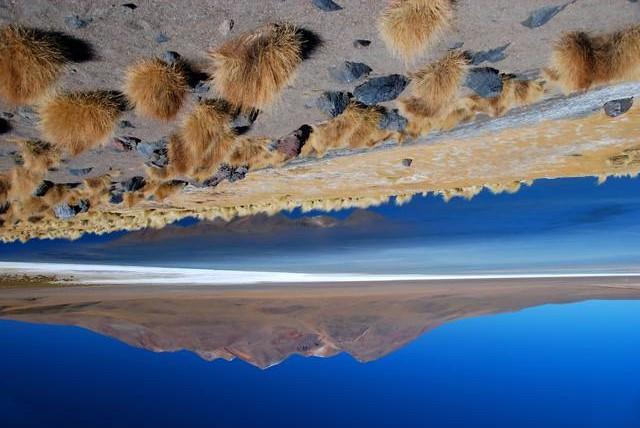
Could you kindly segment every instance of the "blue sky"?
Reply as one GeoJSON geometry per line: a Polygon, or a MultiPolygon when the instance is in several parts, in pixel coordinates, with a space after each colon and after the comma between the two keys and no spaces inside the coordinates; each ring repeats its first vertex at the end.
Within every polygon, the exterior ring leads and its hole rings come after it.
{"type": "MultiPolygon", "coordinates": [[[[385,217],[371,226],[351,230],[343,228],[323,230],[308,229],[284,233],[261,235],[241,234],[202,239],[194,237],[149,243],[137,242],[124,245],[117,242],[123,233],[99,237],[89,236],[77,241],[32,241],[26,244],[0,244],[0,260],[79,262],[251,270],[269,270],[307,272],[417,273],[471,273],[559,271],[616,271],[635,270],[640,254],[640,196],[638,179],[625,178],[612,179],[599,186],[594,178],[576,179],[541,180],[515,194],[492,195],[488,190],[471,200],[455,199],[446,203],[439,197],[417,197],[410,203],[400,207],[392,203],[369,209],[385,217]]],[[[286,215],[293,217],[327,214],[318,212],[305,214],[295,211],[286,215]]],[[[344,219],[352,210],[329,214],[344,219]]],[[[186,228],[192,227],[196,222],[187,220],[180,225],[186,228]]]]}

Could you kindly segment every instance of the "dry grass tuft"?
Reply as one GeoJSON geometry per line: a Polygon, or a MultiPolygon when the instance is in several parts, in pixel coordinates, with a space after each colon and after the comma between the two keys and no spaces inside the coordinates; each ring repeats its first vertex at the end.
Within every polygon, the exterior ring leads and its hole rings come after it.
{"type": "Polygon", "coordinates": [[[62,94],[47,99],[40,108],[40,126],[43,136],[55,144],[62,150],[66,151],[73,156],[80,154],[86,150],[101,144],[111,135],[116,125],[117,120],[124,108],[122,97],[116,93],[108,91],[88,91],[62,94]]]}
{"type": "Polygon", "coordinates": [[[137,113],[144,117],[165,121],[169,121],[175,118],[182,106],[188,90],[188,80],[185,67],[179,61],[169,64],[159,59],[146,59],[139,62],[128,69],[125,77],[124,92],[135,108],[137,113]]]}
{"type": "Polygon", "coordinates": [[[460,121],[467,119],[472,115],[463,103],[456,101],[468,68],[468,58],[466,54],[458,49],[449,52],[436,62],[430,64],[416,72],[411,73],[412,80],[406,91],[408,95],[399,99],[397,103],[400,113],[409,120],[407,132],[414,137],[426,133],[435,128],[448,129],[455,126],[460,121]]]}
{"type": "Polygon", "coordinates": [[[392,0],[378,20],[378,27],[382,38],[390,51],[407,61],[411,61],[423,54],[431,43],[435,40],[450,26],[454,16],[454,0],[392,0]]]}
{"type": "Polygon", "coordinates": [[[14,25],[10,25],[0,30],[0,96],[10,103],[16,105],[35,103],[46,94],[59,77],[66,60],[65,56],[52,36],[37,30],[14,25]]]}
{"type": "Polygon", "coordinates": [[[234,167],[245,166],[251,169],[255,169],[281,165],[286,161],[286,155],[272,148],[273,140],[266,138],[244,137],[236,141],[228,159],[229,164],[234,167]]]}
{"type": "Polygon", "coordinates": [[[283,88],[293,80],[296,69],[303,59],[303,41],[299,31],[295,26],[287,23],[268,24],[252,32],[241,35],[224,43],[223,45],[209,53],[213,65],[212,69],[213,83],[220,95],[234,105],[246,110],[253,109],[264,109],[274,102],[283,88]]]}
{"type": "Polygon", "coordinates": [[[328,121],[313,126],[313,130],[301,151],[303,157],[315,152],[317,157],[323,157],[328,150],[350,148],[370,148],[388,139],[401,139],[398,133],[379,128],[382,115],[380,108],[376,106],[366,106],[352,101],[342,114],[328,121]]]}
{"type": "Polygon", "coordinates": [[[24,162],[24,168],[36,172],[44,174],[50,168],[58,164],[60,159],[60,154],[56,147],[49,143],[38,140],[21,140],[16,143],[22,148],[22,155],[24,162]]]}
{"type": "Polygon", "coordinates": [[[221,100],[208,100],[197,105],[184,122],[180,133],[171,137],[169,145],[169,154],[170,166],[176,175],[185,175],[197,178],[205,178],[212,174],[226,158],[232,148],[236,135],[230,125],[233,117],[232,113],[228,104],[221,100]]]}
{"type": "Polygon", "coordinates": [[[545,78],[551,83],[555,84],[565,93],[584,91],[596,86],[623,81],[640,79],[640,25],[635,25],[612,33],[593,35],[583,32],[571,32],[563,34],[554,46],[551,61],[551,66],[545,70],[545,78]]]}

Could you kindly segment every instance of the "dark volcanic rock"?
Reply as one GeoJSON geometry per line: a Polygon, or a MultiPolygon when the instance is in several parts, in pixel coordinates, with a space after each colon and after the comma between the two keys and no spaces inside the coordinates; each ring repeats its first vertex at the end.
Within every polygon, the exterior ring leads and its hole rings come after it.
{"type": "Polygon", "coordinates": [[[387,109],[382,117],[381,117],[379,125],[380,128],[389,130],[394,131],[403,131],[406,127],[408,123],[407,119],[401,115],[397,109],[387,109]]]}
{"type": "Polygon", "coordinates": [[[293,159],[299,155],[302,147],[309,137],[312,131],[312,127],[308,125],[304,125],[292,133],[284,137],[277,140],[270,145],[270,150],[275,150],[285,155],[287,160],[293,159]]]}
{"type": "Polygon", "coordinates": [[[8,132],[11,130],[11,126],[9,122],[5,119],[4,118],[0,118],[0,134],[3,134],[8,132]]]}
{"type": "Polygon", "coordinates": [[[80,200],[78,204],[72,207],[76,212],[77,213],[84,213],[89,211],[90,207],[90,201],[88,200],[80,200]]]}
{"type": "Polygon", "coordinates": [[[539,27],[545,24],[566,7],[569,3],[565,4],[556,6],[546,6],[538,9],[532,12],[526,20],[521,22],[522,25],[532,29],[539,27]]]}
{"type": "Polygon", "coordinates": [[[115,192],[111,194],[109,202],[112,204],[118,204],[123,202],[123,193],[121,192],[115,192]]]}
{"type": "Polygon", "coordinates": [[[402,160],[402,165],[406,167],[410,167],[412,164],[413,160],[409,158],[406,158],[402,160]]]}
{"type": "Polygon", "coordinates": [[[137,9],[138,6],[136,4],[132,3],[123,3],[122,6],[131,10],[133,10],[137,9]]]}
{"type": "Polygon", "coordinates": [[[366,39],[358,39],[354,41],[353,46],[358,49],[368,48],[371,44],[371,41],[366,39]]]}
{"type": "Polygon", "coordinates": [[[76,214],[75,210],[72,207],[65,203],[64,203],[54,206],[53,211],[56,217],[60,219],[66,220],[67,219],[73,218],[76,214]]]}
{"type": "Polygon", "coordinates": [[[370,105],[393,100],[399,96],[405,88],[409,82],[408,78],[402,75],[396,74],[386,76],[373,78],[355,88],[353,94],[356,100],[364,104],[370,105]]]}
{"type": "Polygon", "coordinates": [[[139,190],[143,188],[146,184],[144,177],[140,176],[135,176],[128,180],[121,183],[122,184],[122,188],[124,192],[134,192],[139,190]]]}
{"type": "Polygon", "coordinates": [[[342,113],[346,108],[352,96],[348,92],[338,91],[326,91],[316,101],[316,107],[321,111],[331,117],[335,117],[342,113]]]}
{"type": "Polygon", "coordinates": [[[344,61],[343,63],[337,66],[329,68],[329,73],[336,81],[343,83],[350,83],[367,76],[371,73],[372,69],[367,65],[363,63],[357,62],[344,61]]]}
{"type": "Polygon", "coordinates": [[[319,9],[328,12],[335,11],[343,9],[342,7],[331,0],[313,0],[313,4],[319,9]]]}
{"type": "Polygon", "coordinates": [[[162,54],[161,59],[168,64],[173,64],[177,62],[180,58],[180,56],[177,52],[168,50],[169,51],[166,51],[162,54]]]}
{"type": "Polygon", "coordinates": [[[204,181],[202,184],[207,187],[214,187],[221,183],[222,181],[227,180],[230,182],[233,182],[244,179],[249,169],[246,166],[234,167],[227,164],[222,164],[219,168],[217,172],[210,178],[204,181]]]}
{"type": "Polygon", "coordinates": [[[168,143],[166,139],[162,139],[157,141],[140,143],[137,146],[137,151],[147,159],[146,164],[156,168],[164,168],[168,163],[168,152],[167,147],[168,143]]]}
{"type": "Polygon", "coordinates": [[[43,180],[38,186],[33,193],[33,196],[37,197],[41,197],[45,196],[50,189],[54,186],[54,183],[48,180],[43,180]]]}
{"type": "Polygon", "coordinates": [[[210,85],[205,81],[200,80],[196,83],[192,90],[193,93],[196,94],[200,95],[208,93],[210,90],[210,85]]]}
{"type": "Polygon", "coordinates": [[[487,67],[482,67],[480,68],[476,68],[470,69],[467,75],[465,86],[471,89],[479,95],[483,97],[488,98],[497,96],[502,92],[503,84],[499,71],[493,68],[487,67]]]}
{"type": "Polygon", "coordinates": [[[505,44],[505,45],[492,49],[484,51],[472,52],[470,54],[470,65],[478,65],[485,61],[488,62],[493,63],[501,61],[507,57],[505,51],[510,45],[510,43],[505,44]]]}
{"type": "Polygon", "coordinates": [[[80,177],[88,175],[93,169],[93,167],[87,167],[85,168],[76,168],[78,169],[70,168],[68,170],[69,174],[78,177],[80,177]]]}
{"type": "Polygon", "coordinates": [[[604,104],[604,110],[606,114],[610,117],[616,117],[621,115],[625,113],[632,107],[634,99],[632,97],[628,98],[620,99],[610,101],[604,104]]]}

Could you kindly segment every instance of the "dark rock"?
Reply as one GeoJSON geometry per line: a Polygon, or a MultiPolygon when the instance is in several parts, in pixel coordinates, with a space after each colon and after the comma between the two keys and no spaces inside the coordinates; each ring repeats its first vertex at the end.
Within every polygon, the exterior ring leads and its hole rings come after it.
{"type": "Polygon", "coordinates": [[[625,113],[632,107],[634,99],[632,97],[628,98],[620,99],[610,101],[604,104],[604,110],[608,117],[616,117],[621,115],[625,113]]]}
{"type": "Polygon", "coordinates": [[[68,170],[69,174],[70,174],[76,177],[80,177],[88,175],[93,169],[93,167],[88,167],[84,168],[76,168],[78,169],[70,168],[68,170]]]}
{"type": "Polygon", "coordinates": [[[228,176],[228,181],[232,183],[241,180],[245,178],[247,173],[248,173],[248,167],[246,166],[239,166],[241,167],[232,168],[232,171],[229,177],[228,176]]]}
{"type": "Polygon", "coordinates": [[[120,136],[122,137],[117,137],[112,140],[114,147],[121,151],[129,151],[136,150],[141,140],[138,138],[130,136],[120,136]]]}
{"type": "Polygon", "coordinates": [[[319,9],[328,12],[335,11],[343,9],[342,7],[331,0],[313,0],[313,4],[319,9]]]}
{"type": "Polygon", "coordinates": [[[538,9],[532,12],[527,19],[520,23],[524,26],[532,29],[537,28],[545,24],[566,7],[567,5],[573,3],[571,2],[563,5],[553,6],[546,6],[538,9]]]}
{"type": "Polygon", "coordinates": [[[4,203],[0,204],[0,215],[4,214],[8,211],[10,207],[10,203],[6,201],[4,203]]]}
{"type": "Polygon", "coordinates": [[[119,123],[119,127],[120,129],[135,128],[135,127],[130,121],[126,120],[121,120],[119,123]]]}
{"type": "Polygon", "coordinates": [[[67,204],[63,203],[53,207],[53,211],[55,215],[58,219],[66,220],[75,217],[76,213],[75,209],[67,204]]]}
{"type": "Polygon", "coordinates": [[[334,91],[326,91],[316,101],[315,106],[321,111],[331,117],[335,117],[342,113],[350,102],[351,96],[348,92],[334,91]]]}
{"type": "Polygon", "coordinates": [[[385,129],[392,131],[404,131],[408,123],[407,119],[401,115],[397,109],[386,109],[384,115],[381,117],[379,125],[380,128],[385,129]]]}
{"type": "Polygon", "coordinates": [[[9,112],[2,112],[0,115],[1,118],[8,120],[13,118],[14,116],[14,114],[9,112]]]}
{"type": "Polygon", "coordinates": [[[131,10],[133,10],[137,9],[138,6],[136,4],[132,3],[123,3],[122,6],[131,10]]]}
{"type": "Polygon", "coordinates": [[[290,134],[273,142],[270,146],[270,150],[275,150],[285,155],[287,160],[293,159],[299,155],[303,145],[304,145],[313,131],[311,126],[307,125],[303,125],[298,129],[290,134]]]}
{"type": "Polygon", "coordinates": [[[0,118],[0,134],[4,134],[10,131],[11,130],[11,126],[9,122],[5,119],[4,118],[0,118]]]}
{"type": "Polygon", "coordinates": [[[33,196],[37,197],[41,197],[45,196],[50,189],[54,186],[54,183],[48,180],[43,180],[38,186],[33,193],[33,196]]]}
{"type": "Polygon", "coordinates": [[[329,73],[336,81],[343,83],[350,83],[360,79],[360,78],[368,76],[372,70],[368,65],[358,62],[345,61],[338,66],[329,68],[329,73]]]}
{"type": "Polygon", "coordinates": [[[249,169],[246,166],[234,167],[227,164],[222,164],[219,168],[217,172],[210,178],[204,181],[202,184],[207,187],[215,187],[226,179],[230,182],[234,182],[239,180],[244,179],[249,169]]]}
{"type": "Polygon", "coordinates": [[[219,33],[224,36],[226,36],[230,33],[233,28],[235,24],[234,20],[232,19],[226,19],[221,22],[221,23],[218,28],[219,33]]]}
{"type": "Polygon", "coordinates": [[[410,167],[412,164],[413,160],[409,158],[406,158],[402,160],[402,165],[406,167],[410,167]]]}
{"type": "Polygon", "coordinates": [[[155,43],[159,43],[159,44],[168,42],[171,39],[164,33],[161,32],[157,34],[156,35],[154,39],[157,42],[155,43]]]}
{"type": "Polygon", "coordinates": [[[180,58],[180,56],[177,52],[168,50],[163,53],[161,59],[168,64],[173,64],[177,62],[180,58]]]}
{"type": "Polygon", "coordinates": [[[71,15],[73,16],[68,16],[64,18],[64,21],[66,25],[72,28],[77,29],[81,29],[87,27],[92,20],[93,19],[83,19],[81,18],[77,15],[71,15]]]}
{"type": "Polygon", "coordinates": [[[209,92],[210,90],[210,85],[205,81],[198,81],[195,85],[192,90],[193,93],[198,94],[205,94],[209,92]]]}
{"type": "Polygon", "coordinates": [[[358,49],[368,48],[371,44],[371,41],[366,39],[358,39],[354,41],[353,46],[358,49]]]}
{"type": "Polygon", "coordinates": [[[139,190],[143,188],[146,184],[144,177],[140,176],[135,176],[130,179],[121,183],[124,192],[134,192],[139,190]]]}
{"type": "Polygon", "coordinates": [[[164,139],[150,142],[141,142],[136,145],[137,152],[146,158],[153,158],[166,152],[167,147],[168,143],[166,139],[162,138],[164,139]]]}
{"type": "Polygon", "coordinates": [[[504,45],[490,50],[474,52],[470,52],[470,65],[478,65],[484,62],[496,63],[505,59],[507,55],[504,51],[510,46],[510,42],[504,45]]]}
{"type": "Polygon", "coordinates": [[[356,100],[364,104],[370,105],[393,100],[399,96],[405,88],[409,82],[408,78],[402,75],[397,74],[393,74],[388,76],[373,78],[355,88],[353,93],[356,100]]]}
{"type": "Polygon", "coordinates": [[[109,202],[112,204],[118,204],[123,202],[123,193],[121,192],[116,192],[111,194],[109,202]]]}
{"type": "Polygon", "coordinates": [[[88,200],[80,200],[78,204],[72,207],[76,212],[77,213],[75,214],[88,212],[90,208],[90,201],[88,200]]]}
{"type": "Polygon", "coordinates": [[[498,96],[502,92],[503,84],[499,71],[493,68],[487,67],[476,68],[470,69],[467,75],[465,86],[471,89],[479,95],[486,98],[498,96]]]}

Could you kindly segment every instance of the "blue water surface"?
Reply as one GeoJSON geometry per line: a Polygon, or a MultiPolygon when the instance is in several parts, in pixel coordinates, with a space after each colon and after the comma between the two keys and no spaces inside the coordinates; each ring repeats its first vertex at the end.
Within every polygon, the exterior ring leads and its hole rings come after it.
{"type": "Polygon", "coordinates": [[[135,348],[79,328],[0,321],[0,427],[26,427],[334,427],[640,427],[640,301],[593,301],[575,304],[542,306],[513,313],[459,320],[431,331],[407,346],[379,360],[362,365],[346,354],[327,359],[294,357],[264,371],[239,361],[206,362],[187,352],[158,354],[135,348]]]}

